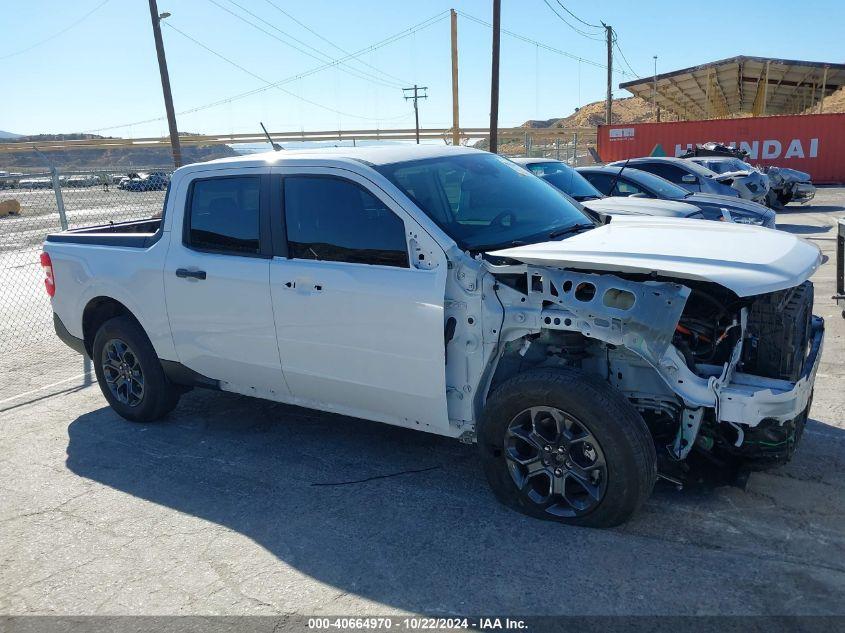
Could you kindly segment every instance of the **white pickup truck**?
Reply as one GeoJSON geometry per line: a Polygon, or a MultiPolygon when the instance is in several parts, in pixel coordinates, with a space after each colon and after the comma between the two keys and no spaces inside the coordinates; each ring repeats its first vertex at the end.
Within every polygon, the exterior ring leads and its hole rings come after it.
{"type": "Polygon", "coordinates": [[[627,520],[649,496],[658,474],[679,479],[696,459],[730,473],[782,463],[791,457],[807,418],[823,337],[823,321],[812,315],[812,275],[820,263],[819,249],[791,235],[762,228],[678,218],[618,217],[600,227],[550,185],[498,155],[458,147],[385,147],[272,153],[220,160],[178,168],[169,186],[162,218],[69,231],[48,236],[42,257],[59,337],[92,359],[104,397],[123,418],[147,422],[166,416],[189,387],[208,387],[387,423],[476,442],[487,478],[500,501],[530,515],[579,525],[610,526],[627,520]]]}

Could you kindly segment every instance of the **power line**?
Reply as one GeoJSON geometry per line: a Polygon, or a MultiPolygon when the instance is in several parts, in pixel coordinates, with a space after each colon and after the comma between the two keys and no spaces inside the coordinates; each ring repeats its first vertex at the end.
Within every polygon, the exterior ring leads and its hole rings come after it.
{"type": "MultiPolygon", "coordinates": [[[[556,48],[544,43],[506,29],[502,28],[501,32],[526,43],[529,43],[543,49],[568,58],[577,61],[599,68],[606,69],[606,65],[595,61],[583,58],[571,53],[556,48]]],[[[462,11],[457,10],[458,14],[471,21],[492,29],[492,24],[462,11]]],[[[623,71],[617,71],[624,76],[629,74],[623,71]]]]}
{"type": "Polygon", "coordinates": [[[19,55],[29,51],[57,38],[78,25],[110,1],[111,0],[103,0],[103,1],[85,14],[80,18],[63,29],[46,38],[35,43],[27,47],[0,57],[0,60],[7,59],[11,57],[19,55]]]}
{"type": "MultiPolygon", "coordinates": [[[[331,46],[346,55],[351,55],[351,53],[320,34],[306,24],[302,22],[270,0],[264,0],[278,11],[303,28],[331,46]]],[[[359,63],[379,73],[392,78],[403,84],[410,83],[400,78],[372,65],[361,59],[354,59],[359,63]]]]}
{"type": "Polygon", "coordinates": [[[392,88],[399,88],[404,84],[386,81],[367,72],[348,67],[343,63],[289,34],[254,13],[233,0],[229,0],[230,3],[287,37],[301,45],[318,53],[316,55],[279,37],[232,11],[215,0],[207,0],[211,3],[243,22],[285,45],[320,62],[330,61],[338,63],[338,68],[354,77],[392,88]]]}
{"type": "Polygon", "coordinates": [[[617,50],[628,68],[637,78],[642,78],[631,66],[618,43],[618,38],[614,30],[614,37],[613,42],[617,50]]]}
{"type": "Polygon", "coordinates": [[[543,1],[549,9],[551,11],[563,22],[572,30],[577,33],[586,38],[597,41],[602,41],[602,38],[598,37],[594,35],[583,31],[573,25],[564,18],[553,6],[548,0],[543,0],[543,1]]]}
{"type": "Polygon", "coordinates": [[[603,29],[602,25],[597,25],[586,22],[571,11],[559,0],[556,0],[557,4],[567,12],[571,16],[578,21],[585,25],[590,27],[599,29],[603,29]]]}
{"type": "Polygon", "coordinates": [[[165,26],[173,30],[202,48],[245,73],[265,83],[268,87],[277,89],[287,95],[314,106],[342,116],[364,120],[381,120],[385,117],[370,117],[363,115],[357,115],[342,111],[306,98],[296,94],[283,88],[279,85],[251,71],[218,52],[181,30],[171,24],[165,23],[165,26]]]}
{"type": "MultiPolygon", "coordinates": [[[[335,61],[311,69],[279,80],[270,86],[263,86],[223,98],[178,112],[177,116],[183,116],[223,105],[264,92],[278,85],[283,85],[306,77],[335,66],[335,61]]],[[[352,53],[340,61],[344,61],[358,57],[394,43],[439,23],[449,15],[449,11],[445,10],[423,21],[396,33],[386,38],[352,53]]],[[[102,132],[163,121],[165,117],[156,117],[129,123],[85,130],[86,133],[102,132]]],[[[394,118],[385,117],[381,120],[393,120],[394,118]]],[[[408,115],[403,115],[394,119],[404,118],[408,115]]]]}

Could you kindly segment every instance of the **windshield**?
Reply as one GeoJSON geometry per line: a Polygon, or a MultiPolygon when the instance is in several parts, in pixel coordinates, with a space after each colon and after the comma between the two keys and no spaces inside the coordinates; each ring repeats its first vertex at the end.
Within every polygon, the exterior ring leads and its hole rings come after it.
{"type": "Polygon", "coordinates": [[[562,163],[546,163],[532,164],[528,166],[531,172],[539,176],[579,202],[587,200],[602,198],[602,194],[582,176],[572,168],[562,163]]]}
{"type": "Polygon", "coordinates": [[[658,198],[665,199],[679,199],[687,197],[691,192],[661,177],[651,173],[629,167],[622,170],[622,177],[632,181],[636,184],[652,191],[658,198]]]}
{"type": "Polygon", "coordinates": [[[724,160],[701,160],[693,161],[719,174],[740,171],[748,171],[752,168],[750,165],[739,159],[735,158],[724,160]]]}
{"type": "Polygon", "coordinates": [[[577,225],[594,226],[593,222],[572,202],[554,188],[510,161],[493,154],[480,153],[448,156],[383,165],[375,168],[407,195],[464,250],[491,250],[517,244],[551,240],[550,235],[577,225]]]}

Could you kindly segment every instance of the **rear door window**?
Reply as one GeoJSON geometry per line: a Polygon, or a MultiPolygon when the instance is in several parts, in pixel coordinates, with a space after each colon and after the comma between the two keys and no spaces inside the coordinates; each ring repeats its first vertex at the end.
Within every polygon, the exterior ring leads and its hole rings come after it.
{"type": "Polygon", "coordinates": [[[638,163],[632,167],[643,170],[664,178],[671,182],[680,184],[684,175],[689,172],[677,166],[665,163],[654,163],[638,163]]]}
{"type": "Polygon", "coordinates": [[[649,197],[651,197],[648,192],[631,182],[620,178],[616,184],[613,195],[624,196],[630,196],[638,194],[644,194],[649,197]]]}
{"type": "Polygon", "coordinates": [[[604,195],[611,195],[611,188],[613,184],[614,176],[608,174],[596,173],[589,173],[581,173],[590,183],[604,195]]]}
{"type": "Polygon", "coordinates": [[[193,181],[189,201],[189,210],[186,240],[188,246],[197,249],[231,254],[252,255],[259,253],[260,198],[261,182],[258,176],[239,176],[235,177],[219,177],[193,181]]]}
{"type": "Polygon", "coordinates": [[[358,184],[339,177],[302,175],[298,176],[286,176],[283,180],[285,217],[289,254],[293,258],[403,267],[409,267],[404,222],[374,195],[358,184]]]}

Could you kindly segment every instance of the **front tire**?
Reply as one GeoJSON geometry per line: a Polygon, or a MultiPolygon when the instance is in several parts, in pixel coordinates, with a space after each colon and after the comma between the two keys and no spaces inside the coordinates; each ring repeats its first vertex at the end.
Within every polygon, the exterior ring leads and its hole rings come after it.
{"type": "Polygon", "coordinates": [[[145,333],[135,320],[127,316],[119,316],[106,321],[95,334],[92,358],[99,386],[110,405],[121,417],[134,422],[151,422],[161,419],[177,405],[181,392],[166,377],[153,347],[145,333]]]}
{"type": "Polygon", "coordinates": [[[503,383],[488,399],[478,433],[478,442],[485,475],[497,499],[505,505],[530,516],[575,525],[594,527],[612,527],[629,519],[651,494],[657,475],[655,446],[643,419],[619,392],[597,377],[572,369],[537,369],[520,374],[503,383]]]}

